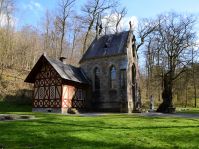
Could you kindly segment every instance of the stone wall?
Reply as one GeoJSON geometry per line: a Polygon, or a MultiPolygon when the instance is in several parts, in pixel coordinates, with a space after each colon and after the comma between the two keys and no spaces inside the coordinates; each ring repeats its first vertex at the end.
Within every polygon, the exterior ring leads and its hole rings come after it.
{"type": "Polygon", "coordinates": [[[62,112],[61,108],[32,108],[32,112],[48,112],[51,113],[49,112],[56,113],[62,113],[62,112]]]}
{"type": "Polygon", "coordinates": [[[91,99],[89,99],[92,104],[91,105],[94,111],[95,110],[100,111],[121,112],[128,112],[127,107],[128,109],[127,105],[126,90],[120,88],[120,69],[126,69],[127,65],[127,59],[126,55],[119,55],[117,56],[107,57],[92,59],[85,61],[81,63],[81,67],[92,83],[92,94],[91,99]],[[100,94],[96,95],[94,87],[94,70],[97,66],[98,67],[100,71],[100,94]],[[113,65],[116,69],[116,88],[112,89],[110,87],[110,69],[113,65]]]}
{"type": "Polygon", "coordinates": [[[132,33],[130,32],[129,31],[129,35],[127,43],[127,57],[128,61],[127,70],[127,90],[128,112],[130,113],[134,111],[134,112],[138,112],[139,111],[139,107],[141,103],[140,99],[142,98],[138,97],[139,91],[138,93],[139,85],[139,77],[138,60],[136,48],[135,38],[134,38],[132,33]]]}
{"type": "Polygon", "coordinates": [[[137,59],[137,55],[135,39],[131,31],[129,31],[128,39],[127,40],[126,49],[127,53],[125,54],[117,55],[113,56],[88,59],[80,63],[80,65],[83,70],[90,80],[92,84],[92,95],[90,99],[89,98],[92,108],[95,110],[107,111],[116,112],[126,112],[130,113],[137,110],[138,108],[138,103],[141,103],[140,98],[138,98],[139,80],[139,76],[137,59]],[[97,66],[100,70],[100,84],[101,88],[99,94],[96,94],[94,87],[94,70],[97,66]],[[116,88],[111,90],[110,85],[110,69],[113,65],[116,69],[116,75],[117,79],[116,88]],[[126,72],[126,87],[125,89],[121,89],[120,84],[120,70],[125,68],[126,72]]]}
{"type": "Polygon", "coordinates": [[[32,108],[32,112],[41,112],[54,113],[58,113],[67,114],[68,112],[68,108],[32,108]]]}

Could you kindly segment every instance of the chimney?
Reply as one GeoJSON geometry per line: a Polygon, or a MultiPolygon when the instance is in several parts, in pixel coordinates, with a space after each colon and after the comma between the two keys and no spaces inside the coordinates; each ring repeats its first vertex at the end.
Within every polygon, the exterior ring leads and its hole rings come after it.
{"type": "Polygon", "coordinates": [[[67,64],[67,58],[65,57],[60,57],[59,59],[63,64],[67,64]]]}
{"type": "Polygon", "coordinates": [[[47,54],[45,51],[43,54],[46,58],[47,54]]]}

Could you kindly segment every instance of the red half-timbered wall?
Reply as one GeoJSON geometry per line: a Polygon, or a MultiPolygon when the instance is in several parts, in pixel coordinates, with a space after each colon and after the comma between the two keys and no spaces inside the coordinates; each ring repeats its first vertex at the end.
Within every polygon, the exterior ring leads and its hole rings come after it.
{"type": "Polygon", "coordinates": [[[65,108],[71,108],[72,106],[72,99],[75,93],[75,89],[76,90],[74,86],[68,85],[63,85],[63,89],[62,100],[62,107],[65,108]]]}
{"type": "Polygon", "coordinates": [[[62,79],[52,66],[50,64],[46,63],[38,73],[36,76],[36,79],[34,84],[33,101],[33,108],[72,108],[70,107],[81,109],[85,108],[85,105],[86,91],[75,86],[71,85],[63,85],[62,83],[62,79]]]}
{"type": "Polygon", "coordinates": [[[62,79],[51,65],[47,63],[47,64],[44,65],[40,71],[36,76],[36,80],[34,84],[33,104],[33,107],[36,108],[61,108],[62,104],[61,102],[62,88],[62,79]]]}
{"type": "Polygon", "coordinates": [[[63,85],[63,89],[62,102],[62,107],[65,108],[71,108],[69,107],[80,109],[84,109],[85,107],[85,101],[86,95],[86,91],[82,89],[76,87],[76,88],[73,86],[67,85],[63,85]]]}
{"type": "Polygon", "coordinates": [[[86,92],[86,90],[79,88],[78,89],[77,88],[74,96],[72,100],[72,107],[75,108],[80,109],[84,109],[85,107],[86,92]]]}

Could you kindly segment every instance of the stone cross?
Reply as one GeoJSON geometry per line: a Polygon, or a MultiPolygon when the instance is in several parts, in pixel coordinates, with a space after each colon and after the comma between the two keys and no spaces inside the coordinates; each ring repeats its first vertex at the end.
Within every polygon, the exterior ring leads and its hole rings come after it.
{"type": "Polygon", "coordinates": [[[153,111],[154,109],[154,98],[152,94],[150,97],[150,111],[153,111]]]}

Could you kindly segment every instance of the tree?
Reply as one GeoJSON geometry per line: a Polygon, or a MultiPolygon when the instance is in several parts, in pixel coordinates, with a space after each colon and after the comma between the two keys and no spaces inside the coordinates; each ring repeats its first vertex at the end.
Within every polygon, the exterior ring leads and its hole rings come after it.
{"type": "Polygon", "coordinates": [[[98,18],[99,14],[102,15],[106,10],[110,10],[110,9],[115,7],[117,6],[117,2],[113,0],[88,0],[87,2],[82,9],[82,11],[83,11],[85,15],[84,16],[86,24],[88,24],[88,28],[87,28],[85,36],[83,45],[83,49],[82,53],[84,53],[87,48],[87,43],[89,36],[90,33],[92,29],[98,18]]]}
{"type": "MultiPolygon", "coordinates": [[[[76,51],[75,52],[76,48],[76,47],[78,43],[77,44],[78,38],[78,36],[82,36],[80,34],[81,30],[80,25],[81,27],[80,22],[80,20],[78,16],[75,16],[72,22],[72,28],[71,26],[72,34],[72,43],[71,50],[70,59],[70,63],[73,63],[74,65],[75,59],[76,58],[78,57],[77,53],[75,56],[74,54],[76,51]]],[[[79,42],[79,44],[82,44],[82,42],[79,42]]],[[[79,53],[81,52],[80,50],[79,53]]]]}
{"type": "MultiPolygon", "coordinates": [[[[187,64],[191,62],[191,52],[192,46],[196,45],[195,44],[196,38],[195,32],[193,29],[196,19],[192,16],[185,16],[172,12],[164,15],[159,15],[154,21],[153,19],[154,24],[157,24],[154,31],[150,34],[151,40],[156,43],[156,47],[153,47],[153,49],[157,54],[159,51],[159,62],[162,66],[163,70],[163,89],[162,96],[163,100],[162,104],[158,107],[157,111],[160,112],[171,112],[173,109],[173,101],[172,103],[173,95],[173,90],[174,82],[186,69],[187,64]]],[[[157,58],[156,56],[156,60],[157,62],[157,58]]]]}
{"type": "Polygon", "coordinates": [[[60,10],[60,14],[61,15],[57,16],[58,25],[57,23],[60,32],[61,34],[60,49],[60,57],[62,56],[63,52],[63,46],[65,34],[66,31],[67,19],[69,16],[71,12],[72,7],[75,1],[76,0],[60,0],[59,5],[60,10]]]}
{"type": "Polygon", "coordinates": [[[14,1],[12,0],[1,0],[0,3],[0,27],[8,25],[10,25],[12,17],[13,11],[14,13],[14,7],[15,9],[14,5],[14,1]]]}
{"type": "Polygon", "coordinates": [[[13,16],[15,5],[13,0],[1,0],[0,3],[0,58],[1,60],[0,65],[2,73],[4,68],[12,65],[13,63],[13,57],[15,56],[11,54],[15,53],[13,51],[13,16]]]}
{"type": "Polygon", "coordinates": [[[122,20],[125,16],[127,12],[126,8],[125,7],[123,8],[114,8],[110,14],[103,17],[103,21],[104,19],[103,24],[104,32],[105,34],[110,33],[117,33],[121,31],[122,30],[121,26],[121,22],[122,20]]]}
{"type": "Polygon", "coordinates": [[[45,14],[45,16],[43,20],[45,20],[43,22],[43,26],[44,34],[43,32],[44,36],[43,34],[44,42],[44,48],[43,46],[44,51],[49,51],[50,53],[50,41],[51,43],[50,39],[51,33],[51,29],[52,17],[50,15],[49,11],[47,10],[45,14]]]}
{"type": "Polygon", "coordinates": [[[127,11],[125,7],[120,10],[115,9],[116,19],[116,23],[115,27],[116,29],[116,33],[118,33],[118,28],[121,21],[125,16],[127,13],[127,11]]]}
{"type": "Polygon", "coordinates": [[[197,105],[197,91],[196,82],[197,84],[196,78],[196,74],[195,70],[196,72],[195,67],[196,67],[194,63],[194,59],[196,55],[194,51],[194,48],[192,48],[191,57],[192,72],[193,85],[194,93],[194,106],[196,109],[197,105]]]}

